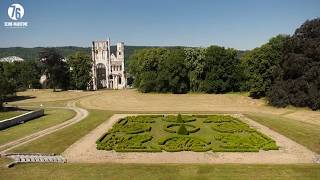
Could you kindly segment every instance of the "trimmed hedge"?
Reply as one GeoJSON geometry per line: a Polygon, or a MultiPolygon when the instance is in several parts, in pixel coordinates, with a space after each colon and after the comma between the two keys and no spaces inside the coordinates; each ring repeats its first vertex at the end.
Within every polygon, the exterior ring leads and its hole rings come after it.
{"type": "Polygon", "coordinates": [[[164,138],[159,140],[159,144],[163,150],[170,152],[189,151],[203,152],[207,151],[211,149],[210,145],[209,147],[210,141],[209,143],[199,138],[187,136],[171,136],[173,137],[164,138]]]}
{"type": "Polygon", "coordinates": [[[179,114],[178,116],[171,115],[167,115],[169,116],[165,116],[161,119],[164,121],[174,123],[186,123],[196,121],[196,118],[192,117],[194,116],[180,115],[181,117],[181,120],[180,117],[178,121],[179,114]]]}
{"type": "MultiPolygon", "coordinates": [[[[274,140],[250,127],[245,123],[235,117],[224,115],[179,115],[178,116],[168,115],[170,116],[156,115],[130,116],[120,119],[109,131],[104,134],[96,141],[97,149],[102,150],[113,150],[117,152],[159,152],[163,151],[174,152],[185,151],[204,152],[208,151],[219,152],[257,152],[260,150],[278,150],[279,148],[274,140]],[[212,135],[210,135],[205,139],[201,137],[192,135],[190,134],[201,131],[202,126],[205,131],[212,131],[212,135]],[[159,138],[157,133],[152,133],[153,129],[158,127],[163,127],[164,131],[170,133],[167,137],[164,133],[164,137],[159,138]],[[196,123],[189,124],[189,122],[197,121],[196,123]],[[163,123],[166,122],[170,122],[163,125],[158,123],[163,123]],[[211,127],[206,129],[205,126],[211,127]],[[151,135],[155,134],[155,138],[151,135]]],[[[208,134],[208,132],[201,132],[197,135],[208,134]]],[[[163,132],[159,133],[163,135],[163,132]]]]}
{"type": "MultiPolygon", "coordinates": [[[[171,124],[165,124],[163,127],[164,131],[171,133],[178,133],[179,127],[176,131],[176,129],[170,128],[172,127],[179,126],[180,127],[182,124],[178,123],[173,123],[171,124]]],[[[191,127],[194,129],[187,129],[188,133],[194,133],[200,130],[200,128],[190,124],[183,124],[183,125],[187,127],[191,127]]]]}
{"type": "Polygon", "coordinates": [[[128,135],[122,136],[124,135],[111,134],[107,134],[107,136],[105,136],[103,140],[97,142],[97,149],[102,150],[109,150],[113,149],[118,151],[120,149],[147,149],[147,147],[143,146],[143,143],[150,141],[153,137],[152,136],[148,134],[136,135],[128,135]]]}

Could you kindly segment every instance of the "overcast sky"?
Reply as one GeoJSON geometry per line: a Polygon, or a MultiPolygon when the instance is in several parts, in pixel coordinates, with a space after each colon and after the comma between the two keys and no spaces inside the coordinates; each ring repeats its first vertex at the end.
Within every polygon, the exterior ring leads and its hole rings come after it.
{"type": "Polygon", "coordinates": [[[7,47],[20,46],[24,47],[47,46],[66,46],[70,45],[88,47],[92,40],[104,40],[109,36],[113,44],[121,40],[127,45],[186,46],[207,46],[212,44],[240,49],[251,49],[261,45],[277,34],[290,34],[306,20],[320,16],[320,0],[156,0],[79,0],[75,1],[67,0],[0,0],[0,47],[7,47]],[[25,13],[21,21],[28,22],[28,27],[16,29],[5,27],[4,22],[12,21],[7,14],[8,8],[13,3],[20,3],[24,8],[25,13]]]}

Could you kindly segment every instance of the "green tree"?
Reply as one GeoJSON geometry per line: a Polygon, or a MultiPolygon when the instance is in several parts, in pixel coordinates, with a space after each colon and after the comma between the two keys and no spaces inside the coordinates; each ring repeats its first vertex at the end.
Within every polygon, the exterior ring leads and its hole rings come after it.
{"type": "Polygon", "coordinates": [[[68,58],[68,62],[70,69],[71,83],[70,83],[73,88],[82,90],[86,90],[91,80],[91,74],[92,62],[90,57],[83,53],[79,52],[78,52],[68,58]]]}
{"type": "Polygon", "coordinates": [[[136,52],[130,59],[129,71],[131,75],[133,75],[135,79],[134,82],[134,86],[138,88],[142,92],[164,92],[181,93],[185,93],[189,91],[189,86],[188,71],[185,64],[185,54],[183,48],[173,48],[169,49],[161,48],[154,48],[150,49],[144,49],[136,52]]]}
{"type": "Polygon", "coordinates": [[[6,68],[9,67],[10,67],[10,63],[0,63],[0,99],[0,110],[3,110],[3,103],[5,102],[8,95],[11,95],[15,93],[16,89],[15,83],[12,74],[11,76],[9,72],[8,74],[8,70],[10,70],[6,68]]]}
{"type": "MultiPolygon", "coordinates": [[[[150,92],[154,91],[161,92],[162,90],[161,85],[160,87],[160,83],[156,82],[161,80],[158,77],[160,67],[163,66],[164,61],[168,58],[169,52],[167,49],[163,48],[153,48],[149,49],[144,49],[137,51],[130,57],[129,72],[135,79],[134,81],[134,85],[139,91],[144,92],[150,92]]],[[[161,79],[165,81],[167,79],[161,79]]]]}
{"type": "Polygon", "coordinates": [[[205,59],[206,49],[204,48],[186,48],[184,49],[185,55],[185,65],[188,71],[188,75],[190,86],[190,91],[197,92],[197,91],[201,91],[204,89],[203,86],[205,78],[206,73],[205,71],[206,63],[205,59]]]}
{"type": "Polygon", "coordinates": [[[37,62],[33,60],[26,60],[28,61],[19,62],[15,62],[14,64],[16,68],[16,73],[15,78],[17,82],[17,87],[19,90],[23,90],[29,88],[38,88],[40,87],[39,80],[41,75],[41,71],[37,62]]]}
{"type": "Polygon", "coordinates": [[[167,76],[169,84],[169,91],[173,93],[185,93],[189,91],[189,84],[188,71],[185,65],[185,56],[184,51],[181,47],[176,49],[171,49],[169,53],[168,57],[164,62],[166,67],[167,67],[165,71],[162,71],[158,72],[160,73],[167,76]]]}
{"type": "Polygon", "coordinates": [[[274,77],[275,81],[270,92],[266,95],[271,105],[283,107],[288,105],[292,105],[300,107],[309,107],[314,110],[320,109],[320,37],[320,17],[306,22],[299,28],[295,32],[285,43],[284,48],[283,57],[274,72],[274,77]]]}
{"type": "Polygon", "coordinates": [[[265,44],[258,48],[253,49],[253,50],[248,52],[240,59],[243,64],[246,78],[246,86],[249,91],[251,97],[256,98],[260,98],[265,96],[270,89],[273,82],[273,73],[275,68],[279,63],[283,55],[284,42],[288,39],[288,35],[278,35],[278,36],[271,38],[268,43],[265,44]]]}
{"type": "Polygon", "coordinates": [[[241,76],[239,70],[240,62],[237,56],[237,51],[233,49],[226,49],[223,47],[215,46],[211,46],[207,48],[205,57],[206,61],[205,69],[204,71],[206,72],[204,86],[204,91],[208,93],[222,93],[230,91],[238,91],[239,89],[241,76]]]}
{"type": "Polygon", "coordinates": [[[54,91],[58,88],[67,89],[69,86],[69,69],[66,62],[64,58],[56,49],[52,48],[44,48],[39,54],[39,58],[43,65],[43,69],[42,70],[43,74],[46,74],[48,78],[48,83],[53,90],[54,91]]]}

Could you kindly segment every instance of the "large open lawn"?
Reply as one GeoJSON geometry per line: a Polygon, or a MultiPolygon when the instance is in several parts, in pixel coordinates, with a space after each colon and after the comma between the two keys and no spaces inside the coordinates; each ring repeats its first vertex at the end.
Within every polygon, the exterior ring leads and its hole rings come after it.
{"type": "MultiPolygon", "coordinates": [[[[204,94],[186,94],[182,95],[166,94],[145,94],[139,93],[135,90],[120,90],[116,91],[106,90],[94,92],[63,92],[53,93],[49,90],[38,90],[19,93],[17,95],[30,96],[35,97],[10,103],[14,104],[27,105],[64,106],[68,100],[79,100],[78,105],[89,110],[90,114],[87,118],[80,122],[12,150],[15,152],[45,152],[62,153],[71,145],[110,117],[113,113],[173,113],[190,113],[194,114],[207,112],[212,114],[221,113],[242,113],[254,120],[276,131],[318,153],[320,152],[319,143],[320,131],[320,112],[301,108],[276,108],[268,106],[264,100],[255,100],[247,97],[243,94],[222,94],[218,95],[204,94]]],[[[316,164],[282,165],[272,165],[268,164],[262,165],[227,164],[219,165],[197,165],[191,164],[187,165],[167,164],[102,164],[71,163],[63,164],[33,164],[19,165],[11,169],[4,168],[3,166],[7,160],[1,157],[0,179],[40,179],[46,177],[50,179],[54,178],[65,179],[86,179],[90,178],[97,179],[105,178],[114,179],[210,179],[214,178],[225,179],[319,179],[320,175],[320,166],[316,164]]]]}
{"type": "Polygon", "coordinates": [[[249,113],[245,115],[256,121],[278,132],[299,143],[305,146],[311,150],[319,154],[320,152],[320,125],[308,123],[308,122],[295,121],[295,120],[288,118],[279,116],[264,114],[253,113],[249,113]]]}
{"type": "Polygon", "coordinates": [[[21,92],[17,92],[17,96],[20,97],[17,101],[9,102],[9,104],[28,106],[37,106],[41,105],[48,106],[66,106],[66,105],[69,100],[73,100],[88,96],[95,94],[99,94],[99,92],[89,91],[83,91],[85,92],[79,91],[70,91],[54,92],[50,89],[40,90],[34,89],[36,90],[29,90],[21,92]]]}
{"type": "Polygon", "coordinates": [[[92,179],[119,179],[124,180],[128,179],[132,180],[139,179],[145,180],[156,179],[196,179],[200,180],[211,179],[241,179],[245,180],[252,179],[282,179],[280,180],[304,179],[317,180],[320,176],[320,165],[253,165],[229,164],[221,165],[192,165],[194,164],[186,165],[163,164],[161,165],[137,164],[76,164],[71,163],[63,164],[35,164],[19,165],[10,169],[3,167],[4,163],[4,159],[0,165],[0,179],[24,179],[28,180],[41,179],[75,179],[79,180],[92,179]]]}
{"type": "Polygon", "coordinates": [[[202,113],[206,112],[210,113],[215,112],[229,113],[227,112],[238,113],[244,113],[251,112],[269,114],[285,117],[298,121],[306,122],[320,125],[320,111],[312,111],[308,109],[291,107],[287,108],[275,108],[267,105],[264,100],[253,99],[247,96],[247,94],[241,93],[217,94],[195,94],[191,93],[187,94],[167,94],[145,93],[140,93],[133,89],[126,90],[122,90],[112,91],[113,90],[98,91],[93,95],[81,98],[79,102],[79,105],[85,108],[92,109],[96,109],[116,111],[124,113],[127,112],[140,112],[144,113],[149,112],[168,113],[166,112],[178,113],[185,112],[193,113],[198,112],[202,113]]]}
{"type": "Polygon", "coordinates": [[[83,120],[71,126],[58,131],[51,134],[38,139],[30,143],[21,146],[12,150],[11,152],[32,152],[51,153],[55,153],[59,154],[61,153],[76,141],[96,127],[101,123],[108,119],[112,114],[108,111],[94,110],[90,110],[89,116],[83,120]]]}
{"type": "Polygon", "coordinates": [[[12,141],[30,134],[47,128],[63,122],[73,117],[76,113],[71,110],[65,109],[46,109],[45,111],[45,115],[36,119],[8,128],[0,131],[0,145],[4,144],[8,142],[12,141]]]}

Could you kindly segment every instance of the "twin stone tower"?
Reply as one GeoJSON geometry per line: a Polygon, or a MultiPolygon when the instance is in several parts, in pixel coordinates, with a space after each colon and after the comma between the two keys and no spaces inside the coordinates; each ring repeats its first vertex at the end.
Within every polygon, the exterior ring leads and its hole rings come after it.
{"type": "Polygon", "coordinates": [[[124,42],[117,43],[116,55],[110,51],[110,40],[109,37],[107,41],[92,41],[92,59],[93,63],[92,70],[92,89],[95,90],[103,88],[114,89],[122,89],[126,87],[126,80],[124,68],[124,42]]]}

